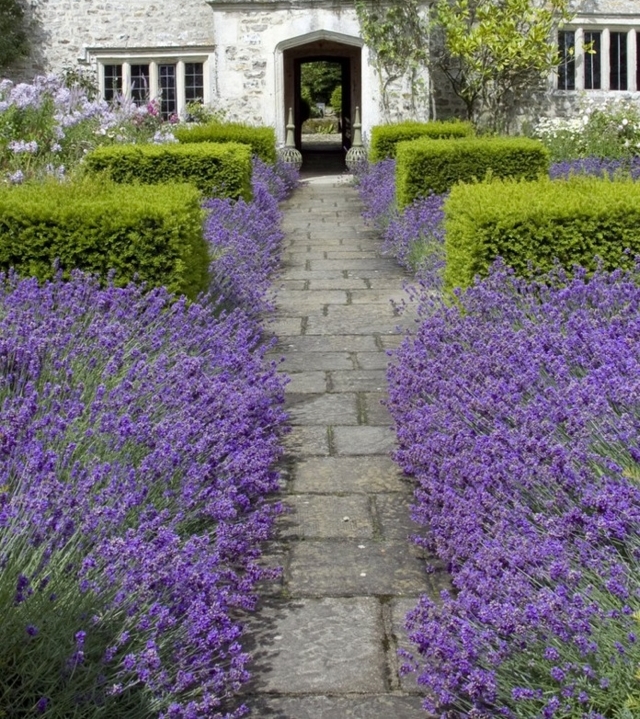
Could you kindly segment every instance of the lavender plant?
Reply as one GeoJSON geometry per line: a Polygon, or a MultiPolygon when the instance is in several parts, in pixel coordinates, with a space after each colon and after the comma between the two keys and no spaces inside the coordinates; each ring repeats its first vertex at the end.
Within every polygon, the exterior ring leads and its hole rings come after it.
{"type": "Polygon", "coordinates": [[[278,200],[287,197],[298,182],[298,172],[281,163],[271,166],[255,157],[253,161],[253,200],[248,204],[244,200],[234,201],[216,198],[205,201],[204,206],[209,212],[205,224],[204,235],[210,246],[213,259],[210,266],[211,286],[209,293],[215,303],[222,303],[226,306],[241,307],[248,313],[255,316],[272,308],[271,282],[279,264],[280,250],[283,234],[280,228],[281,213],[278,207],[278,200]]]}
{"type": "Polygon", "coordinates": [[[498,263],[488,279],[468,290],[455,306],[445,306],[425,287],[421,308],[423,320],[415,335],[405,340],[389,369],[390,407],[397,426],[399,464],[418,481],[413,515],[427,530],[417,541],[447,564],[454,588],[438,601],[424,596],[407,621],[416,650],[419,681],[427,687],[426,708],[443,717],[505,717],[627,718],[638,692],[637,676],[640,655],[635,614],[640,603],[640,506],[638,430],[640,399],[640,292],[637,272],[599,272],[588,280],[580,271],[571,279],[559,271],[545,280],[527,284],[498,263]]]}
{"type": "Polygon", "coordinates": [[[384,252],[396,258],[402,266],[414,272],[424,274],[428,273],[435,278],[444,258],[444,230],[443,226],[444,214],[442,208],[446,195],[432,195],[415,201],[402,212],[398,212],[395,196],[395,159],[389,159],[370,165],[363,165],[356,174],[356,181],[364,207],[363,215],[366,221],[378,229],[382,235],[384,252]]]}
{"type": "Polygon", "coordinates": [[[218,316],[208,307],[177,300],[163,290],[101,288],[95,280],[76,273],[70,282],[55,281],[42,285],[12,276],[0,278],[0,395],[2,474],[0,481],[0,597],[3,619],[0,630],[0,706],[11,707],[11,716],[86,717],[101,715],[124,717],[240,717],[245,711],[230,699],[247,677],[247,657],[240,645],[242,611],[253,608],[256,582],[266,575],[259,565],[259,543],[267,537],[276,508],[265,498],[278,487],[274,464],[281,452],[283,382],[264,358],[265,346],[258,345],[258,326],[240,310],[218,316]]]}

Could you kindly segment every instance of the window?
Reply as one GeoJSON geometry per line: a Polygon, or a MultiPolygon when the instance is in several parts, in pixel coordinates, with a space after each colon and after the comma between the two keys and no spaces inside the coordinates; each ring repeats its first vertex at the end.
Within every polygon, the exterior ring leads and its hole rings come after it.
{"type": "Polygon", "coordinates": [[[130,66],[130,95],[136,104],[143,104],[149,101],[151,95],[150,90],[150,69],[148,64],[136,64],[130,66]]]}
{"type": "Polygon", "coordinates": [[[104,99],[108,101],[112,101],[118,96],[122,94],[122,65],[104,65],[104,99]]]}
{"type": "Polygon", "coordinates": [[[609,51],[610,61],[610,72],[609,89],[614,90],[627,90],[627,32],[610,32],[610,39],[609,51]]]}
{"type": "Polygon", "coordinates": [[[174,49],[161,55],[144,52],[131,56],[129,50],[124,58],[125,50],[101,51],[88,50],[88,54],[95,54],[98,63],[100,90],[104,100],[112,101],[121,95],[130,98],[137,104],[144,104],[152,100],[158,101],[162,118],[167,119],[175,115],[185,116],[187,103],[196,102],[209,102],[209,91],[207,85],[207,65],[214,48],[208,48],[197,52],[190,48],[185,48],[178,53],[174,49]]]}
{"type": "Polygon", "coordinates": [[[597,23],[591,20],[591,27],[572,26],[558,32],[558,49],[559,63],[556,76],[558,90],[564,91],[579,90],[594,90],[610,92],[623,91],[640,92],[640,26],[631,25],[637,18],[629,18],[616,19],[614,27],[606,27],[604,19],[599,18],[597,23]]]}
{"type": "Polygon", "coordinates": [[[185,98],[187,103],[196,102],[204,102],[204,84],[203,63],[185,63],[185,98]]]}
{"type": "Polygon", "coordinates": [[[564,90],[575,90],[575,32],[571,31],[560,31],[558,34],[558,41],[559,53],[561,61],[558,67],[558,88],[564,90]]]}
{"type": "Polygon", "coordinates": [[[176,73],[176,64],[161,64],[158,66],[159,72],[160,104],[161,116],[166,120],[177,114],[177,96],[176,73]]]}
{"type": "Polygon", "coordinates": [[[584,31],[584,45],[589,49],[585,52],[584,59],[584,85],[585,89],[601,89],[601,33],[598,31],[584,31]]]}

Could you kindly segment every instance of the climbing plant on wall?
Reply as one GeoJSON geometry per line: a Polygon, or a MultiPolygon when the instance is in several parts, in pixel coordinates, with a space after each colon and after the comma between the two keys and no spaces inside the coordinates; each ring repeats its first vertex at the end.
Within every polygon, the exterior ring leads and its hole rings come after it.
{"type": "Polygon", "coordinates": [[[429,58],[429,26],[423,4],[417,0],[393,0],[389,2],[382,0],[356,0],[355,6],[360,24],[362,36],[372,53],[372,59],[380,82],[381,100],[385,113],[389,113],[390,91],[393,85],[403,77],[408,77],[410,85],[410,103],[413,110],[420,101],[425,101],[428,89],[421,77],[421,71],[427,66],[429,58]]]}
{"type": "Polygon", "coordinates": [[[507,129],[512,114],[519,101],[561,62],[554,36],[557,28],[570,19],[569,0],[435,0],[427,12],[426,4],[415,0],[356,0],[356,6],[364,40],[372,50],[377,67],[387,78],[387,84],[409,70],[415,72],[420,65],[441,74],[454,94],[463,102],[468,119],[495,131],[507,129]]]}
{"type": "Polygon", "coordinates": [[[441,71],[447,79],[452,90],[464,103],[469,119],[494,131],[507,131],[512,116],[519,103],[545,80],[561,61],[555,36],[558,26],[570,19],[568,0],[442,0],[437,0],[432,7],[431,19],[433,36],[429,61],[432,67],[441,71]]]}
{"type": "Polygon", "coordinates": [[[8,66],[17,59],[26,55],[29,48],[24,7],[21,0],[0,0],[0,71],[8,66]]]}

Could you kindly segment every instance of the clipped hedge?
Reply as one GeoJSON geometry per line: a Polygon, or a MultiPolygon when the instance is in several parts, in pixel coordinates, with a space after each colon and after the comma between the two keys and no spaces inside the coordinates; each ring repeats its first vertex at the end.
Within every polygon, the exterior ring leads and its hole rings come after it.
{"type": "Polygon", "coordinates": [[[435,121],[426,123],[412,122],[405,122],[394,124],[374,126],[371,131],[369,160],[374,163],[385,159],[396,157],[396,147],[399,142],[423,138],[436,139],[456,139],[474,136],[474,129],[471,123],[456,121],[435,121]]]}
{"type": "Polygon", "coordinates": [[[489,267],[497,257],[502,257],[519,275],[527,277],[551,269],[557,259],[567,270],[578,264],[590,270],[596,269],[599,257],[605,270],[631,266],[635,255],[640,254],[640,184],[630,181],[617,181],[588,177],[574,177],[567,180],[542,179],[536,182],[495,181],[487,184],[459,185],[453,188],[445,204],[446,252],[445,284],[448,289],[470,286],[475,275],[486,275],[489,267]]]}
{"type": "Polygon", "coordinates": [[[206,197],[251,198],[251,153],[248,147],[239,143],[217,143],[208,142],[196,145],[165,144],[161,145],[116,145],[97,148],[86,157],[86,165],[90,172],[106,172],[115,182],[153,184],[172,182],[188,182],[196,186],[206,197]]]}
{"type": "Polygon", "coordinates": [[[458,182],[483,181],[489,172],[492,177],[534,180],[543,175],[547,175],[549,170],[549,152],[539,141],[527,138],[515,138],[497,137],[493,138],[470,138],[455,140],[420,140],[400,143],[397,149],[396,184],[398,205],[403,207],[412,203],[416,198],[434,193],[443,194],[458,182]]]}
{"type": "Polygon", "coordinates": [[[42,280],[52,278],[56,273],[55,262],[66,278],[76,268],[106,277],[113,270],[115,284],[122,287],[135,278],[152,286],[166,286],[169,290],[194,298],[207,287],[209,255],[203,236],[203,214],[200,194],[193,186],[185,184],[161,185],[122,185],[87,178],[82,183],[46,183],[42,185],[0,186],[0,270],[14,268],[21,276],[34,276],[42,280]]]}
{"type": "Polygon", "coordinates": [[[202,125],[198,125],[191,127],[179,127],[172,131],[180,143],[201,143],[205,142],[226,143],[231,142],[244,144],[250,146],[252,155],[255,155],[268,164],[273,164],[276,160],[276,138],[274,128],[264,126],[256,127],[238,123],[222,123],[215,122],[202,125]]]}

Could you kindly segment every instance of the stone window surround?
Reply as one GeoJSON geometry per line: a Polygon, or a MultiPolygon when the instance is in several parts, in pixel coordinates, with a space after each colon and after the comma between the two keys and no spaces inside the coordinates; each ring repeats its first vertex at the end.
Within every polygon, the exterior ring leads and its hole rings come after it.
{"type": "Polygon", "coordinates": [[[575,90],[565,90],[558,87],[558,76],[554,74],[554,82],[555,92],[565,95],[570,95],[580,92],[611,92],[617,95],[623,92],[640,92],[640,87],[637,86],[637,44],[636,37],[640,37],[640,27],[637,16],[631,17],[615,17],[611,16],[599,17],[581,16],[562,26],[559,30],[575,32],[575,90]],[[622,32],[627,34],[627,90],[611,90],[609,86],[610,72],[610,61],[609,57],[610,37],[611,32],[622,32]],[[600,73],[601,77],[601,89],[585,89],[584,56],[583,44],[584,32],[596,31],[601,33],[600,73]]]}
{"type": "Polygon", "coordinates": [[[186,112],[185,87],[185,64],[195,62],[203,64],[204,104],[211,105],[211,68],[213,64],[215,48],[211,46],[199,47],[164,47],[142,48],[85,48],[85,61],[95,64],[97,71],[100,95],[104,96],[105,85],[104,78],[104,66],[121,64],[123,69],[123,93],[126,97],[130,91],[130,65],[149,64],[151,99],[157,98],[160,93],[158,70],[160,64],[176,63],[177,69],[176,75],[177,87],[177,111],[179,116],[184,116],[186,112]]]}

